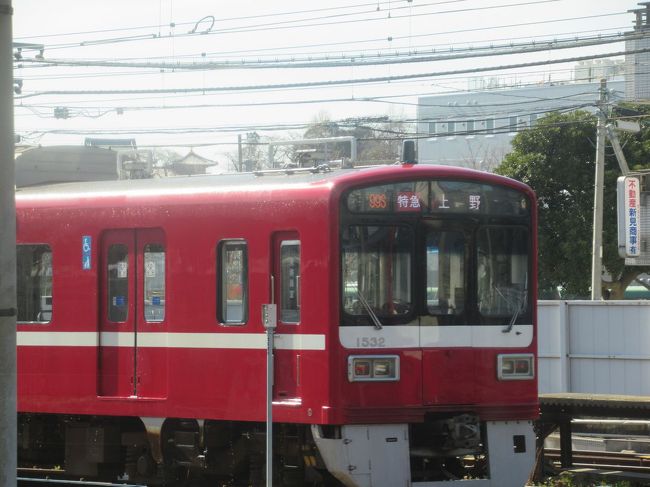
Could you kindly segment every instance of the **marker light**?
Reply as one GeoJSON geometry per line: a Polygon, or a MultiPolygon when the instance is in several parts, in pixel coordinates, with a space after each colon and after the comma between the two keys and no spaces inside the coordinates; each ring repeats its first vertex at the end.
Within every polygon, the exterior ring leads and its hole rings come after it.
{"type": "Polygon", "coordinates": [[[534,370],[534,358],[533,354],[501,354],[497,356],[497,374],[499,380],[530,380],[535,377],[534,370]]]}
{"type": "Polygon", "coordinates": [[[358,356],[348,356],[348,378],[350,382],[365,381],[399,381],[399,356],[391,355],[384,355],[378,356],[366,355],[358,356]]]}

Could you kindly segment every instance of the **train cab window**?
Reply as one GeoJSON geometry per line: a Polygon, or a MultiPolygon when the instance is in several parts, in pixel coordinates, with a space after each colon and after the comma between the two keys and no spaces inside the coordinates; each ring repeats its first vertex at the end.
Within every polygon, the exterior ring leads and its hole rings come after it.
{"type": "Polygon", "coordinates": [[[280,298],[281,308],[280,318],[283,323],[298,323],[300,320],[300,241],[289,240],[281,242],[280,254],[281,264],[281,294],[280,298]]]}
{"type": "Polygon", "coordinates": [[[52,264],[52,253],[50,247],[46,245],[17,245],[17,307],[18,311],[17,322],[22,323],[47,323],[51,321],[52,313],[52,277],[53,273],[52,264]]]}
{"type": "Polygon", "coordinates": [[[382,319],[384,324],[390,324],[409,315],[412,309],[412,270],[413,232],[409,227],[398,225],[391,226],[351,225],[342,232],[343,310],[354,321],[382,319]]]}
{"type": "Polygon", "coordinates": [[[478,308],[482,316],[489,317],[510,317],[513,323],[524,314],[528,306],[528,241],[526,229],[518,227],[495,227],[479,228],[477,239],[478,270],[478,308]]]}
{"type": "Polygon", "coordinates": [[[248,309],[248,280],[247,243],[242,241],[225,241],[220,243],[218,250],[218,277],[219,281],[218,286],[219,291],[217,317],[222,324],[243,324],[247,321],[248,309]]]}
{"type": "Polygon", "coordinates": [[[165,317],[165,253],[164,246],[159,244],[147,244],[144,248],[144,317],[147,322],[162,322],[165,317]]]}
{"type": "Polygon", "coordinates": [[[442,315],[451,314],[458,315],[463,312],[465,304],[465,241],[462,233],[454,231],[436,231],[428,233],[426,240],[426,296],[428,313],[434,315],[442,315]]]}
{"type": "Polygon", "coordinates": [[[129,281],[128,276],[129,258],[127,245],[121,244],[114,244],[109,247],[107,264],[108,268],[108,320],[112,322],[126,322],[128,313],[129,281]]]}

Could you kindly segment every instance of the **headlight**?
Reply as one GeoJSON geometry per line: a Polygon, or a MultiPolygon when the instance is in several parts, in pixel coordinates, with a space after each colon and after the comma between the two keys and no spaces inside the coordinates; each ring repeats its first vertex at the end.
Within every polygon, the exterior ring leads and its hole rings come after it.
{"type": "Polygon", "coordinates": [[[348,356],[348,378],[350,382],[365,381],[395,381],[399,380],[399,356],[391,355],[372,356],[370,355],[364,355],[360,356],[348,356]]]}
{"type": "Polygon", "coordinates": [[[497,374],[499,380],[529,380],[535,378],[534,367],[534,358],[533,354],[501,354],[497,356],[497,374]]]}

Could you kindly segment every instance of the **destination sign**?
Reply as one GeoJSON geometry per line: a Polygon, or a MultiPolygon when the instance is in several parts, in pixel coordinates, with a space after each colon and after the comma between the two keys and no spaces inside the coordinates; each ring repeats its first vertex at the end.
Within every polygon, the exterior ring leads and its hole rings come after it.
{"type": "Polygon", "coordinates": [[[408,213],[437,214],[454,213],[511,216],[528,216],[530,203],[525,195],[515,190],[498,186],[462,181],[437,180],[431,181],[403,182],[392,184],[368,187],[352,191],[347,198],[348,210],[354,213],[408,213]]]}

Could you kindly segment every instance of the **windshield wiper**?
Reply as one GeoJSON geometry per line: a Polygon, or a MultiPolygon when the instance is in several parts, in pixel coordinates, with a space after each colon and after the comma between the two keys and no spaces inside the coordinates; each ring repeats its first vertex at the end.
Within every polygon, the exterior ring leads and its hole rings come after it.
{"type": "Polygon", "coordinates": [[[512,329],[518,317],[518,316],[523,308],[526,301],[526,294],[524,294],[520,300],[517,307],[512,316],[510,320],[508,325],[503,329],[502,330],[503,333],[509,333],[512,329]]]}
{"type": "MultiPolygon", "coordinates": [[[[524,288],[513,315],[510,319],[509,324],[501,331],[504,333],[509,333],[512,329],[521,311],[522,311],[527,300],[527,272],[526,274],[524,283],[524,288]]],[[[505,296],[497,289],[497,290],[505,300],[505,296]]]]}
{"type": "Polygon", "coordinates": [[[357,293],[360,301],[368,313],[374,325],[375,329],[379,330],[383,329],[383,325],[363,295],[360,290],[357,289],[357,293]]]}

